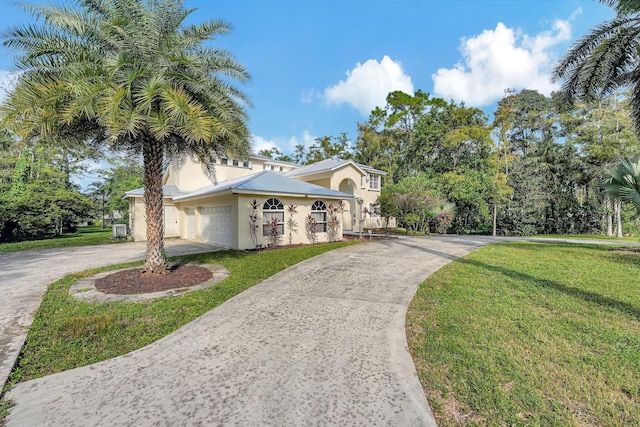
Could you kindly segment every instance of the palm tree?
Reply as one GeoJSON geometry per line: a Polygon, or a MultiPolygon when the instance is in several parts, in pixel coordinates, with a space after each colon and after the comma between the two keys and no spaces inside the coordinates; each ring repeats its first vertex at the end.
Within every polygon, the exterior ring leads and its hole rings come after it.
{"type": "Polygon", "coordinates": [[[639,215],[640,213],[640,160],[634,162],[628,158],[623,158],[611,169],[605,170],[608,177],[604,184],[606,193],[615,200],[626,201],[632,202],[636,208],[639,215]]]}
{"type": "Polygon", "coordinates": [[[247,155],[249,147],[246,109],[250,102],[233,82],[248,82],[249,74],[227,51],[208,47],[205,43],[230,32],[230,23],[218,20],[188,26],[183,22],[194,11],[185,9],[183,0],[76,0],[74,6],[59,5],[23,6],[37,19],[35,24],[14,28],[4,33],[4,44],[23,52],[15,59],[23,74],[2,108],[4,122],[17,134],[25,138],[59,138],[68,135],[83,135],[85,142],[108,143],[112,148],[142,155],[144,168],[144,199],[147,227],[146,273],[165,272],[162,177],[165,161],[180,161],[187,155],[194,155],[207,164],[212,153],[247,155]]]}
{"type": "Polygon", "coordinates": [[[555,80],[563,80],[562,92],[567,102],[577,98],[590,101],[612,93],[621,88],[630,87],[629,97],[635,128],[640,132],[640,0],[601,0],[601,2],[615,8],[617,12],[616,17],[603,23],[576,42],[554,69],[553,76],[555,80]]]}

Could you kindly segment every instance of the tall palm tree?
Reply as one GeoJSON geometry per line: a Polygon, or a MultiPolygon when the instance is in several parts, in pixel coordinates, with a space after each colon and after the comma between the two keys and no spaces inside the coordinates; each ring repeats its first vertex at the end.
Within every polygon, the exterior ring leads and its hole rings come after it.
{"type": "Polygon", "coordinates": [[[563,80],[562,93],[567,101],[577,98],[589,101],[614,92],[621,88],[630,87],[630,101],[635,128],[640,131],[640,0],[601,0],[601,2],[615,8],[617,12],[616,17],[601,24],[575,43],[555,67],[553,73],[554,80],[563,80]]]}
{"type": "Polygon", "coordinates": [[[604,184],[606,193],[616,200],[627,201],[632,202],[636,208],[639,215],[640,213],[640,160],[634,162],[628,158],[622,158],[613,168],[605,170],[608,177],[604,184]]]}
{"type": "Polygon", "coordinates": [[[230,32],[230,24],[218,20],[187,26],[184,21],[193,11],[185,8],[183,0],[76,0],[72,6],[63,5],[23,6],[37,19],[34,24],[13,28],[3,34],[5,45],[22,51],[15,61],[24,73],[2,108],[4,122],[24,138],[62,137],[81,134],[87,142],[106,142],[114,148],[142,154],[144,169],[144,199],[147,227],[146,273],[165,272],[162,177],[165,160],[178,162],[186,155],[194,155],[207,164],[212,153],[247,155],[249,147],[246,109],[250,102],[235,84],[248,82],[249,74],[227,51],[208,47],[205,43],[230,32]]]}

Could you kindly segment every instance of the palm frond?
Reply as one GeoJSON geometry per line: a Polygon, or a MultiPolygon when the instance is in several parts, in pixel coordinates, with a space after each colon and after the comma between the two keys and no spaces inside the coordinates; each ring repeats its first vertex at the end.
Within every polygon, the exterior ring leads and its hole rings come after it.
{"type": "Polygon", "coordinates": [[[640,11],[640,0],[600,0],[600,2],[606,5],[614,8],[618,13],[622,14],[638,12],[640,11]]]}

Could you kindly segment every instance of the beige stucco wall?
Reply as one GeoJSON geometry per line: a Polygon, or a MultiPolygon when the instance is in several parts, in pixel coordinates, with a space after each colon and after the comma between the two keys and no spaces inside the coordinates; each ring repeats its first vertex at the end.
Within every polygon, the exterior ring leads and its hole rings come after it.
{"type": "Polygon", "coordinates": [[[213,184],[212,180],[208,178],[204,172],[200,163],[189,159],[180,168],[170,167],[164,183],[166,185],[175,185],[182,191],[191,191],[213,184]]]}
{"type": "MultiPolygon", "coordinates": [[[[171,167],[165,176],[164,185],[176,185],[182,191],[191,191],[213,184],[214,180],[208,177],[199,162],[189,158],[184,164],[179,167],[171,167]]],[[[251,160],[248,168],[242,166],[242,162],[238,162],[240,166],[235,166],[231,165],[232,159],[229,159],[230,165],[222,165],[218,159],[214,165],[215,171],[215,180],[219,182],[244,176],[249,175],[262,170],[262,162],[259,161],[255,162],[251,160]]]]}
{"type": "MultiPolygon", "coordinates": [[[[309,180],[304,177],[295,177],[298,179],[312,184],[321,186],[327,188],[331,188],[331,181],[329,176],[327,176],[327,177],[319,179],[309,180]]],[[[337,191],[339,190],[337,189],[333,189],[337,191]]]]}
{"type": "MultiPolygon", "coordinates": [[[[146,241],[146,216],[143,198],[141,197],[135,197],[133,198],[129,198],[129,226],[130,236],[136,241],[146,241]]],[[[164,206],[169,206],[173,205],[169,199],[164,199],[164,206]]],[[[171,234],[165,233],[165,237],[175,237],[179,234],[171,234]]],[[[178,226],[180,227],[184,220],[179,216],[178,226]]]]}
{"type": "MultiPolygon", "coordinates": [[[[305,219],[311,212],[311,208],[315,200],[322,200],[328,207],[331,202],[338,202],[337,200],[288,197],[277,197],[285,205],[284,232],[280,240],[280,245],[297,244],[309,244],[310,242],[305,229],[305,219]],[[292,218],[296,224],[295,228],[290,227],[289,220],[291,217],[286,207],[290,204],[296,205],[296,213],[292,218]]],[[[268,243],[268,238],[263,236],[262,219],[262,207],[269,197],[263,196],[238,195],[238,249],[252,249],[255,247],[250,232],[250,223],[249,218],[251,210],[250,207],[251,202],[254,198],[258,201],[259,228],[257,232],[257,241],[259,246],[266,247],[268,243]]],[[[317,233],[317,242],[328,242],[327,232],[317,233]]],[[[338,234],[342,236],[342,223],[338,234]]]]}
{"type": "MultiPolygon", "coordinates": [[[[384,227],[384,223],[383,219],[376,215],[364,215],[364,208],[376,203],[381,191],[369,189],[368,179],[362,188],[362,172],[352,164],[348,164],[334,171],[330,171],[310,176],[300,176],[295,178],[303,181],[335,190],[352,194],[363,201],[359,203],[354,199],[345,202],[345,212],[343,216],[343,223],[345,230],[360,231],[366,228],[379,228],[384,227]]],[[[379,178],[383,180],[383,175],[379,178]]]]}
{"type": "MultiPolygon", "coordinates": [[[[258,171],[257,165],[255,165],[251,162],[249,162],[250,167],[246,168],[241,166],[223,165],[216,163],[215,167],[216,175],[217,182],[221,182],[227,180],[233,179],[252,174],[262,170],[262,166],[258,171]]],[[[231,162],[231,159],[228,160],[231,162]]]]}
{"type": "Polygon", "coordinates": [[[146,241],[146,220],[144,204],[142,197],[129,198],[130,211],[129,212],[129,220],[130,234],[135,241],[146,241]]]}
{"type": "MultiPolygon", "coordinates": [[[[192,159],[187,159],[184,164],[179,167],[171,167],[165,175],[164,184],[177,186],[182,191],[192,191],[212,184],[214,180],[208,177],[201,165],[199,161],[192,159]]],[[[218,158],[213,165],[215,169],[215,181],[220,182],[245,176],[265,170],[269,170],[271,164],[267,161],[257,158],[251,158],[249,162],[249,167],[242,167],[242,161],[239,161],[239,166],[233,166],[233,159],[228,159],[229,164],[223,165],[218,158]]],[[[291,166],[274,164],[277,172],[281,166],[284,172],[295,168],[291,166]]]]}

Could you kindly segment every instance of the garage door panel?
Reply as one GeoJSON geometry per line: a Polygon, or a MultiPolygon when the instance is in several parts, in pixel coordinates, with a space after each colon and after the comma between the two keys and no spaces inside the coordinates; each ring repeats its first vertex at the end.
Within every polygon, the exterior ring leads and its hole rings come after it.
{"type": "Polygon", "coordinates": [[[186,235],[188,240],[195,240],[196,233],[195,218],[195,210],[193,209],[187,209],[186,212],[186,235]]]}
{"type": "Polygon", "coordinates": [[[219,206],[217,207],[204,207],[200,209],[201,218],[200,225],[200,233],[202,241],[205,242],[227,247],[232,247],[233,230],[232,211],[231,206],[219,206]]]}

